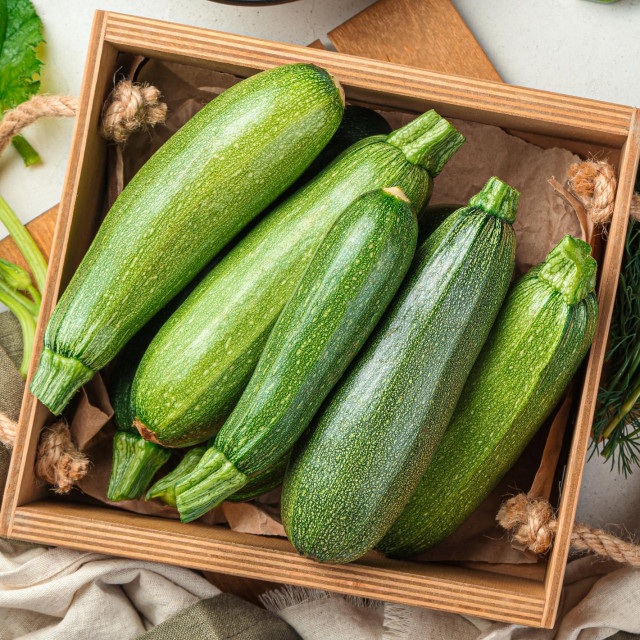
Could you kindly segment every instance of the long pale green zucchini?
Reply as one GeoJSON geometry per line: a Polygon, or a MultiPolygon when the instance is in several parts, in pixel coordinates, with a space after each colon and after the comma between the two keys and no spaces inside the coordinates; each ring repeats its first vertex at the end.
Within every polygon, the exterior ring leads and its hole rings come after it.
{"type": "Polygon", "coordinates": [[[249,379],[276,320],[298,283],[322,240],[341,213],[357,197],[371,190],[392,186],[402,189],[419,213],[430,198],[433,179],[465,139],[447,122],[431,110],[391,135],[367,138],[348,149],[312,181],[268,215],[212,271],[164,326],[150,345],[136,374],[135,389],[136,425],[144,437],[167,446],[185,446],[203,441],[215,433],[234,407],[249,379]]]}
{"type": "Polygon", "coordinates": [[[49,320],[39,367],[30,386],[33,393],[56,414],[61,412],[75,391],[116,355],[123,345],[253,218],[299,177],[338,129],[345,102],[339,84],[324,70],[309,64],[291,64],[262,72],[233,86],[202,109],[177,132],[142,167],[115,202],[49,320]]]}
{"type": "Polygon", "coordinates": [[[515,218],[519,193],[494,177],[468,205],[451,216],[421,246],[400,291],[382,321],[303,438],[295,445],[285,479],[282,500],[282,518],[287,535],[298,552],[322,562],[350,562],[374,547],[400,513],[423,474],[439,440],[450,419],[467,376],[487,336],[509,286],[515,261],[515,234],[511,224],[515,218]]]}
{"type": "Polygon", "coordinates": [[[190,521],[202,515],[245,485],[253,475],[264,472],[287,453],[309,424],[319,407],[371,333],[402,281],[414,255],[418,230],[416,216],[400,189],[391,188],[370,192],[357,199],[343,212],[322,242],[297,287],[274,326],[252,377],[234,410],[195,469],[176,486],[177,506],[183,521],[190,521]]]}
{"type": "Polygon", "coordinates": [[[529,271],[513,287],[465,386],[451,422],[425,474],[404,510],[378,545],[379,550],[396,557],[415,555],[431,547],[455,531],[479,505],[516,461],[532,437],[556,405],[587,352],[594,336],[598,318],[598,307],[594,291],[596,266],[587,243],[567,235],[548,256],[545,262],[529,271]]]}

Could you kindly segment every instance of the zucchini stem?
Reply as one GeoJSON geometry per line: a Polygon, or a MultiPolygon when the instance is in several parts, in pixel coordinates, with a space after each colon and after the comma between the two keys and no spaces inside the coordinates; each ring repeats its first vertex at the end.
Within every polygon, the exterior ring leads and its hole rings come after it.
{"type": "Polygon", "coordinates": [[[107,496],[110,501],[135,500],[140,499],[156,472],[170,459],[171,452],[156,444],[145,441],[138,434],[122,431],[118,431],[114,437],[113,444],[113,460],[107,496]]]}
{"type": "Polygon", "coordinates": [[[30,233],[20,221],[17,216],[2,196],[0,196],[0,221],[7,229],[22,253],[33,274],[37,287],[41,294],[44,292],[47,269],[47,264],[41,252],[30,233]]]}
{"type": "Polygon", "coordinates": [[[180,462],[173,471],[159,479],[147,492],[145,500],[149,500],[154,498],[158,498],[170,506],[176,508],[176,497],[175,488],[178,483],[195,469],[206,450],[206,446],[200,446],[188,451],[180,462]]]}
{"type": "Polygon", "coordinates": [[[176,503],[182,522],[190,522],[203,515],[218,505],[248,482],[248,477],[237,469],[222,453],[213,447],[209,447],[192,473],[187,476],[175,486],[176,503]]]}
{"type": "Polygon", "coordinates": [[[32,314],[16,295],[7,292],[6,284],[5,287],[0,287],[0,303],[4,304],[16,317],[19,321],[22,333],[23,345],[23,356],[21,365],[19,370],[22,377],[26,379],[32,352],[36,328],[36,322],[32,314]]]}

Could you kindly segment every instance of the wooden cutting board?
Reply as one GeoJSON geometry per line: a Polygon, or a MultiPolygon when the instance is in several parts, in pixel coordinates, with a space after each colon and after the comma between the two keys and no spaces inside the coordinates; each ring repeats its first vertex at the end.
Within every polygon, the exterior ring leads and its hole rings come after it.
{"type": "MultiPolygon", "coordinates": [[[[339,52],[389,61],[452,74],[501,81],[499,76],[450,0],[380,0],[329,33],[329,39],[339,52]]],[[[220,574],[206,574],[207,579],[223,591],[235,594],[258,605],[258,596],[267,590],[281,585],[220,574]]],[[[56,205],[26,225],[48,260],[54,233],[57,211],[56,205]]],[[[6,238],[0,241],[0,257],[27,267],[13,240],[6,238]]],[[[319,40],[309,45],[318,48],[324,48],[319,40]]]]}
{"type": "Polygon", "coordinates": [[[339,52],[398,63],[444,73],[497,81],[501,81],[500,76],[450,0],[378,0],[378,1],[329,33],[328,38],[339,52]]]}

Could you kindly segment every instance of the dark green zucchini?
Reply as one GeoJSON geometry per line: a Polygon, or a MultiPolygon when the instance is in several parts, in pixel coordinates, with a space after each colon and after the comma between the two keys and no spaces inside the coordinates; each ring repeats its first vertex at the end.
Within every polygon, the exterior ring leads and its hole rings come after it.
{"type": "Polygon", "coordinates": [[[479,505],[517,460],[530,440],[558,402],[587,352],[594,336],[598,318],[598,307],[594,290],[597,262],[590,256],[591,248],[586,242],[566,236],[541,265],[532,269],[515,284],[466,383],[452,420],[426,472],[404,510],[378,545],[378,549],[394,557],[404,557],[421,553],[454,532],[479,505]]]}
{"type": "Polygon", "coordinates": [[[187,522],[199,517],[246,484],[254,474],[262,473],[288,452],[306,428],[321,404],[366,340],[399,287],[415,251],[417,232],[416,216],[404,194],[397,187],[370,192],[357,199],[343,212],[322,242],[293,294],[275,324],[253,375],[234,410],[194,471],[176,486],[177,505],[182,520],[187,522]]]}
{"type": "Polygon", "coordinates": [[[465,139],[448,123],[434,112],[428,112],[389,136],[376,136],[363,140],[347,150],[318,176],[266,217],[224,258],[163,327],[149,347],[136,374],[136,424],[143,437],[166,446],[179,447],[202,442],[218,430],[237,402],[249,379],[276,320],[306,269],[320,243],[342,211],[356,198],[366,192],[388,186],[397,186],[403,190],[419,213],[430,198],[433,179],[465,139]]]}
{"type": "Polygon", "coordinates": [[[421,246],[430,234],[434,232],[448,217],[458,210],[464,207],[464,205],[445,204],[428,206],[419,221],[418,246],[421,246]]]}
{"type": "Polygon", "coordinates": [[[31,383],[31,390],[55,415],[61,412],[77,389],[114,358],[130,338],[201,270],[238,232],[297,179],[329,141],[339,126],[345,102],[340,85],[324,70],[309,64],[291,64],[261,72],[235,85],[205,106],[166,142],[137,173],[116,200],[55,309],[47,327],[39,366],[31,383]]]}
{"type": "Polygon", "coordinates": [[[511,225],[516,215],[518,192],[493,177],[465,208],[450,216],[421,246],[400,291],[382,321],[303,438],[296,445],[285,477],[282,504],[283,524],[291,542],[300,553],[323,562],[343,563],[356,559],[373,547],[395,520],[418,483],[451,416],[467,376],[487,336],[509,286],[515,261],[515,235],[511,225]]]}

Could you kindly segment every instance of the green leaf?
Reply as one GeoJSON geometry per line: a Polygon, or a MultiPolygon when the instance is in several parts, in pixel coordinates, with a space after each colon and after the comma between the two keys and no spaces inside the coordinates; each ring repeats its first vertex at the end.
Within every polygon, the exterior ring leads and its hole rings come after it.
{"type": "Polygon", "coordinates": [[[30,0],[0,0],[0,113],[23,102],[39,90],[40,82],[40,70],[42,63],[38,57],[37,49],[43,41],[42,24],[30,0]]]}

